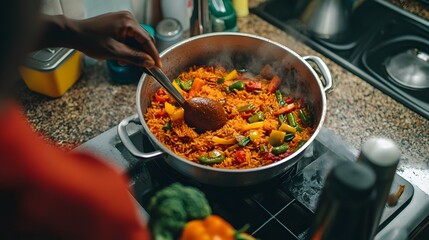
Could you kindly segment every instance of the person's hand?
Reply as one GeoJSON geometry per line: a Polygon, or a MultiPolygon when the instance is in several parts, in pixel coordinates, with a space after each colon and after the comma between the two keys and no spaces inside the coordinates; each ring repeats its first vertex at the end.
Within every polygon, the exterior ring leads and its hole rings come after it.
{"type": "Polygon", "coordinates": [[[154,65],[161,67],[161,62],[155,44],[153,37],[143,28],[140,25],[132,14],[124,11],[125,12],[109,13],[83,20],[70,20],[73,35],[72,39],[75,39],[76,48],[83,52],[89,56],[100,59],[115,59],[122,63],[129,63],[145,67],[150,67],[154,65]]]}
{"type": "Polygon", "coordinates": [[[36,48],[53,47],[66,47],[76,49],[84,53],[89,56],[99,59],[115,59],[122,63],[129,63],[148,68],[154,65],[161,67],[161,62],[155,44],[153,37],[143,28],[140,25],[131,13],[124,11],[123,12],[109,13],[82,20],[75,20],[69,19],[61,15],[56,16],[42,15],[42,25],[41,38],[36,48]]]}

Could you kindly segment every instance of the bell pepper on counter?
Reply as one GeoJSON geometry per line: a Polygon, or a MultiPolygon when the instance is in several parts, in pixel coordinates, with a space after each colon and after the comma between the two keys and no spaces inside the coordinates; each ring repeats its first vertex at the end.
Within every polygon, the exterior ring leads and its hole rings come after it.
{"type": "Polygon", "coordinates": [[[187,222],[181,234],[180,240],[250,240],[255,239],[247,234],[240,231],[235,230],[233,226],[219,216],[215,215],[211,215],[202,220],[194,220],[187,222]]]}

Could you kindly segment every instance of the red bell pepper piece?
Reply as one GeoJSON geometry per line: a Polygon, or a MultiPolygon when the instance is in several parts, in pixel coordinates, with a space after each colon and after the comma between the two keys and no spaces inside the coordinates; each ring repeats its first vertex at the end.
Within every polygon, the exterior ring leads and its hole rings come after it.
{"type": "Polygon", "coordinates": [[[167,116],[167,111],[166,113],[165,108],[162,108],[161,111],[156,113],[155,116],[155,117],[159,118],[162,117],[167,116]]]}
{"type": "Polygon", "coordinates": [[[294,102],[294,99],[291,97],[289,97],[284,101],[288,104],[290,104],[294,102]]]}
{"type": "Polygon", "coordinates": [[[280,78],[276,75],[271,79],[271,80],[267,88],[267,91],[270,93],[274,93],[277,89],[281,82],[280,78]]]}
{"type": "Polygon", "coordinates": [[[169,97],[168,96],[164,89],[160,88],[155,94],[154,97],[156,102],[158,102],[163,103],[167,101],[169,97]]]}
{"type": "Polygon", "coordinates": [[[277,116],[281,114],[285,114],[290,112],[294,110],[295,110],[296,107],[294,103],[292,103],[280,108],[276,111],[274,113],[275,116],[277,116]]]}
{"type": "Polygon", "coordinates": [[[246,161],[246,154],[244,150],[240,149],[239,151],[238,149],[235,153],[235,157],[237,161],[241,163],[246,161]]]}
{"type": "Polygon", "coordinates": [[[249,81],[245,83],[246,90],[249,91],[262,90],[262,83],[259,81],[249,81]]]}

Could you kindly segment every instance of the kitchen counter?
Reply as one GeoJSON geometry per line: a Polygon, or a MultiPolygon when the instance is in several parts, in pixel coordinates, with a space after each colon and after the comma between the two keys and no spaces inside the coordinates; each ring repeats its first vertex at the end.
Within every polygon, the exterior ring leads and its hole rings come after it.
{"type": "MultiPolygon", "coordinates": [[[[398,169],[399,174],[417,185],[429,195],[429,121],[381,92],[366,82],[310,48],[291,36],[254,15],[250,13],[247,17],[237,19],[240,32],[249,33],[265,37],[285,45],[302,56],[313,55],[321,57],[328,66],[333,77],[334,85],[333,90],[327,94],[327,115],[323,126],[333,131],[344,140],[359,149],[362,142],[371,136],[386,136],[397,142],[403,153],[404,157],[398,169]]],[[[53,99],[31,92],[21,81],[17,86],[17,95],[32,126],[54,145],[69,150],[115,126],[124,118],[135,113],[135,97],[137,83],[125,85],[111,83],[105,62],[101,61],[92,66],[85,68],[83,76],[62,98],[53,99]]],[[[256,6],[262,0],[249,0],[249,7],[256,6]]]]}

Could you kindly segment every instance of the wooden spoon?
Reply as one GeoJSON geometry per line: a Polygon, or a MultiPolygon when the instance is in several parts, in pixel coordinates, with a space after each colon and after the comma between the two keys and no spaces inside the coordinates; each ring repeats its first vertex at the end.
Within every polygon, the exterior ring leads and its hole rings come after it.
{"type": "Polygon", "coordinates": [[[151,68],[147,69],[151,76],[155,78],[166,90],[170,95],[174,97],[177,102],[184,108],[184,118],[187,125],[193,128],[199,133],[211,130],[216,130],[224,126],[227,121],[227,117],[223,108],[221,104],[213,99],[200,97],[191,98],[188,102],[178,91],[172,84],[171,82],[161,69],[155,66],[151,68]]]}

